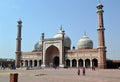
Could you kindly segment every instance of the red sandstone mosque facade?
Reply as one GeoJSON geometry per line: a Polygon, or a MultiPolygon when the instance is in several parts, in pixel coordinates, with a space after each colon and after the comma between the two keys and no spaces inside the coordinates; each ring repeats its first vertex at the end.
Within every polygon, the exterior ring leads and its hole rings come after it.
{"type": "Polygon", "coordinates": [[[106,69],[106,50],[105,41],[104,32],[105,30],[103,20],[103,14],[104,10],[103,9],[102,10],[103,6],[102,4],[98,4],[97,6],[98,22],[98,26],[97,30],[98,34],[98,46],[97,48],[93,48],[93,42],[85,33],[84,35],[78,42],[78,47],[77,49],[73,48],[71,51],[71,39],[66,35],[64,30],[61,28],[57,34],[52,38],[44,38],[44,33],[42,33],[41,40],[36,43],[34,47],[34,50],[30,52],[21,52],[21,39],[22,41],[21,34],[22,22],[20,19],[18,22],[18,32],[16,41],[16,61],[15,63],[16,67],[49,67],[53,66],[66,67],[93,67],[93,66],[104,69],[105,67],[106,69]]]}

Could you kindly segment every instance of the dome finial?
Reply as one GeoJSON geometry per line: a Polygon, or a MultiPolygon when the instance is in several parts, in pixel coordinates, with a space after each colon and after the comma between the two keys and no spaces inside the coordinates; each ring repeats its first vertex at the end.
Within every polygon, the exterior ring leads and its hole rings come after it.
{"type": "Polygon", "coordinates": [[[62,28],[62,24],[60,27],[60,30],[64,30],[62,28]]]}
{"type": "Polygon", "coordinates": [[[84,31],[84,36],[86,36],[86,31],[84,31]]]}
{"type": "Polygon", "coordinates": [[[60,27],[60,32],[64,32],[63,31],[65,32],[62,25],[60,27]]]}

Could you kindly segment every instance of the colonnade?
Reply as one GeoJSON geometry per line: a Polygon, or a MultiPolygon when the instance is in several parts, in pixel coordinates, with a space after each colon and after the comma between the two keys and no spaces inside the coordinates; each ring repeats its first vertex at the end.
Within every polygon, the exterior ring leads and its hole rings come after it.
{"type": "Polygon", "coordinates": [[[65,63],[65,66],[70,67],[94,67],[92,66],[98,67],[98,60],[96,59],[67,59],[65,63]]]}
{"type": "MultiPolygon", "coordinates": [[[[96,59],[66,59],[65,64],[65,66],[70,67],[89,67],[87,68],[92,67],[94,67],[92,66],[98,67],[98,60],[96,59]]],[[[21,63],[21,67],[41,67],[42,64],[42,60],[22,60],[21,63]]]]}
{"type": "Polygon", "coordinates": [[[22,60],[21,63],[21,67],[40,67],[42,63],[42,60],[22,60]]]}

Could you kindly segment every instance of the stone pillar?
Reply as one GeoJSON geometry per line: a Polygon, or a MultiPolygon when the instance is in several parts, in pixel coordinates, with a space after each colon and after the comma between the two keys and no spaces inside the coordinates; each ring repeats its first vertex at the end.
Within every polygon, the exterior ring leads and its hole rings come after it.
{"type": "Polygon", "coordinates": [[[92,60],[90,60],[90,67],[92,67],[92,60]]]}
{"type": "Polygon", "coordinates": [[[63,56],[61,51],[60,54],[60,63],[59,67],[64,67],[63,60],[63,56]]]}
{"type": "Polygon", "coordinates": [[[44,69],[45,65],[45,52],[43,48],[43,52],[42,63],[41,67],[43,67],[44,69]]]}
{"type": "Polygon", "coordinates": [[[25,67],[25,61],[23,61],[23,67],[25,67]]]}
{"type": "Polygon", "coordinates": [[[37,67],[39,67],[39,60],[37,60],[37,67]]]}
{"type": "Polygon", "coordinates": [[[83,67],[85,67],[85,60],[83,60],[83,67]]]}
{"type": "Polygon", "coordinates": [[[70,60],[70,67],[72,67],[72,60],[70,60]]]}
{"type": "Polygon", "coordinates": [[[77,67],[79,67],[78,64],[78,60],[76,60],[77,62],[77,67]]]}
{"type": "Polygon", "coordinates": [[[32,61],[33,65],[32,63],[32,67],[34,67],[35,63],[36,62],[32,61]]]}
{"type": "Polygon", "coordinates": [[[62,31],[62,43],[60,56],[60,67],[64,67],[65,59],[65,55],[64,42],[64,30],[62,30],[62,25],[60,30],[62,31]]]}
{"type": "Polygon", "coordinates": [[[28,60],[28,67],[30,67],[30,60],[28,60]]]}
{"type": "Polygon", "coordinates": [[[44,69],[45,65],[45,54],[44,41],[44,33],[42,33],[42,63],[41,67],[43,67],[44,69]]]}

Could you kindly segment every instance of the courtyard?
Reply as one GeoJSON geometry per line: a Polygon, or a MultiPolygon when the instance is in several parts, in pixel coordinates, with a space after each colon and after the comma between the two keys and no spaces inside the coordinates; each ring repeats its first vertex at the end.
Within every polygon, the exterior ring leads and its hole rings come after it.
{"type": "Polygon", "coordinates": [[[0,82],[9,82],[10,73],[18,73],[18,82],[120,82],[120,70],[118,69],[97,69],[94,71],[91,69],[86,69],[86,74],[84,77],[82,74],[82,67],[80,70],[80,76],[77,75],[77,68],[70,68],[66,69],[62,68],[57,69],[51,68],[47,68],[43,69],[29,70],[22,69],[12,70],[0,70],[0,82]]]}

